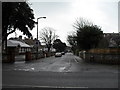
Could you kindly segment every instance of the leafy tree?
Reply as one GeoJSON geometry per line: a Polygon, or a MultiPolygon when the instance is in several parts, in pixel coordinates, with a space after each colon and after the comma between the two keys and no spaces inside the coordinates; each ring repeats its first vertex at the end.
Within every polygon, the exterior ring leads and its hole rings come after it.
{"type": "Polygon", "coordinates": [[[81,48],[87,50],[92,48],[96,48],[99,42],[102,38],[102,35],[103,33],[99,27],[95,25],[89,26],[85,25],[87,26],[83,26],[85,27],[79,29],[78,31],[77,29],[77,41],[79,48],[81,48]]]}
{"type": "Polygon", "coordinates": [[[56,39],[53,44],[53,47],[57,50],[55,51],[60,52],[65,51],[66,47],[66,44],[61,41],[60,39],[56,39]]]}
{"type": "Polygon", "coordinates": [[[97,47],[100,48],[108,48],[109,46],[109,42],[107,38],[103,37],[99,42],[97,47]]]}
{"type": "Polygon", "coordinates": [[[34,26],[35,22],[33,19],[34,19],[34,17],[33,10],[32,10],[27,2],[3,2],[2,5],[2,30],[3,28],[2,33],[2,39],[3,41],[6,40],[8,35],[16,31],[16,30],[20,30],[20,31],[24,33],[22,34],[29,36],[27,37],[31,37],[32,35],[29,30],[32,30],[34,26]]]}
{"type": "Polygon", "coordinates": [[[84,26],[92,26],[93,24],[93,23],[87,20],[82,18],[78,18],[78,20],[77,18],[73,26],[76,30],[81,30],[79,29],[84,28],[84,26]]]}
{"type": "Polygon", "coordinates": [[[95,25],[87,20],[83,19],[84,18],[80,18],[77,20],[76,21],[73,26],[76,30],[76,34],[74,35],[68,35],[68,41],[71,46],[72,46],[72,50],[75,52],[79,50],[87,50],[92,48],[96,48],[97,47],[99,42],[102,38],[103,36],[103,31],[102,33],[101,28],[96,25],[95,25]]]}
{"type": "Polygon", "coordinates": [[[54,40],[59,37],[58,36],[58,35],[55,34],[55,30],[53,28],[49,27],[45,27],[45,29],[44,27],[40,33],[40,38],[43,42],[44,43],[45,43],[48,49],[48,53],[49,52],[54,40]]]}
{"type": "Polygon", "coordinates": [[[77,39],[76,35],[68,35],[67,40],[71,47],[71,49],[75,55],[76,50],[78,49],[77,44],[77,39]]]}

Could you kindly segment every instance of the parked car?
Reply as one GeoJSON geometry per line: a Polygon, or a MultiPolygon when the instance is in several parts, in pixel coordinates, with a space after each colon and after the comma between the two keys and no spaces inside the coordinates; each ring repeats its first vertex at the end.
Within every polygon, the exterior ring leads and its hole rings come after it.
{"type": "Polygon", "coordinates": [[[62,55],[62,53],[60,52],[56,52],[55,55],[55,57],[61,57],[62,55]]]}
{"type": "Polygon", "coordinates": [[[61,52],[63,56],[64,54],[65,56],[65,52],[61,52]]]}

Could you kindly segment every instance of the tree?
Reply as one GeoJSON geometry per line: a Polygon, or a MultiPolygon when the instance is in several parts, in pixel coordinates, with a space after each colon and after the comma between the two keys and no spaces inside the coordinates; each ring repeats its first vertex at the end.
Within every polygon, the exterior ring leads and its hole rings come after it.
{"type": "Polygon", "coordinates": [[[71,47],[71,49],[75,55],[76,50],[78,49],[77,44],[77,39],[76,35],[71,34],[73,35],[68,35],[67,40],[71,47]]]}
{"type": "Polygon", "coordinates": [[[33,11],[29,6],[27,2],[3,2],[2,5],[2,39],[3,41],[6,40],[8,35],[16,31],[17,30],[21,30],[19,31],[23,32],[23,34],[28,36],[29,37],[33,36],[32,35],[29,30],[32,30],[34,26],[35,22],[33,19],[34,19],[34,16],[33,11]]]}
{"type": "Polygon", "coordinates": [[[55,34],[55,30],[53,28],[49,27],[45,27],[45,29],[44,27],[40,33],[40,38],[43,42],[44,43],[45,43],[48,49],[48,53],[49,52],[53,42],[57,37],[58,39],[58,35],[55,34]]]}
{"type": "Polygon", "coordinates": [[[99,42],[102,38],[102,33],[101,29],[96,26],[85,26],[85,27],[80,29],[80,30],[77,31],[77,41],[80,49],[81,48],[87,50],[87,49],[96,48],[99,42]]]}
{"type": "Polygon", "coordinates": [[[57,52],[60,52],[65,51],[66,47],[66,44],[61,41],[60,39],[56,39],[55,41],[54,39],[53,48],[55,48],[57,52]]]}
{"type": "Polygon", "coordinates": [[[23,32],[23,34],[29,36],[27,37],[31,37],[32,35],[29,30],[32,30],[34,26],[35,22],[33,19],[34,19],[34,16],[33,11],[29,6],[27,2],[3,2],[2,5],[2,44],[4,48],[5,46],[5,50],[2,51],[5,51],[6,54],[7,50],[7,39],[8,35],[16,31],[17,30],[21,30],[19,31],[23,32]]]}
{"type": "Polygon", "coordinates": [[[76,33],[76,38],[79,49],[82,49],[87,50],[92,48],[96,48],[99,42],[102,38],[103,34],[103,32],[102,32],[100,27],[96,25],[94,25],[90,22],[89,22],[86,20],[82,19],[82,21],[80,21],[81,19],[77,20],[76,19],[76,23],[74,23],[74,26],[77,32],[76,33]]]}
{"type": "Polygon", "coordinates": [[[78,20],[77,18],[73,26],[76,30],[78,30],[82,28],[84,28],[84,26],[92,26],[93,24],[93,23],[87,20],[82,18],[78,18],[78,20]]]}

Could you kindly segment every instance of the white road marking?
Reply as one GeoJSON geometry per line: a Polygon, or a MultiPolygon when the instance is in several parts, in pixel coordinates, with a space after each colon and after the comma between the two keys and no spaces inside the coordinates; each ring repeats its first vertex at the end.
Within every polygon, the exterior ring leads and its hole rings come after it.
{"type": "Polygon", "coordinates": [[[69,87],[65,86],[67,87],[57,86],[42,86],[30,85],[1,85],[4,87],[10,87],[14,88],[19,87],[23,88],[27,87],[30,88],[28,87],[33,88],[89,88],[87,87],[71,87],[67,86],[69,87]]]}
{"type": "Polygon", "coordinates": [[[67,67],[60,67],[59,70],[61,72],[67,67]]]}
{"type": "Polygon", "coordinates": [[[79,63],[75,57],[74,59],[76,63],[79,63]]]}

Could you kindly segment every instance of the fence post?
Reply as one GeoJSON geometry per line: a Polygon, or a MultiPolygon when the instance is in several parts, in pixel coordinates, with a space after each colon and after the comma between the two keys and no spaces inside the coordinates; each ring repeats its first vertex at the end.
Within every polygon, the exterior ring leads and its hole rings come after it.
{"type": "Polygon", "coordinates": [[[9,49],[8,47],[7,58],[7,62],[10,63],[14,63],[15,61],[15,48],[14,47],[12,48],[11,46],[9,49]]]}
{"type": "Polygon", "coordinates": [[[29,61],[33,59],[32,58],[31,52],[26,52],[25,55],[25,61],[29,61]]]}
{"type": "Polygon", "coordinates": [[[85,59],[85,57],[86,51],[83,51],[83,59],[85,59]]]}

